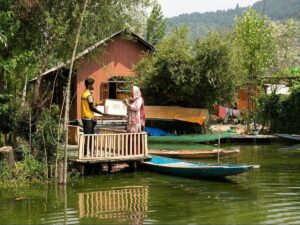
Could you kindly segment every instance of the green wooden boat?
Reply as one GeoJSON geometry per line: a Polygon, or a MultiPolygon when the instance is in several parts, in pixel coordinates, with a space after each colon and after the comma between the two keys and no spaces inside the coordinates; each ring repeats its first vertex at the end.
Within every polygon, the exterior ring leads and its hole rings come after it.
{"type": "Polygon", "coordinates": [[[203,142],[216,141],[220,138],[221,139],[230,137],[235,134],[231,133],[223,133],[221,134],[198,134],[188,135],[168,136],[149,136],[148,138],[148,142],[157,143],[198,143],[203,142]]]}

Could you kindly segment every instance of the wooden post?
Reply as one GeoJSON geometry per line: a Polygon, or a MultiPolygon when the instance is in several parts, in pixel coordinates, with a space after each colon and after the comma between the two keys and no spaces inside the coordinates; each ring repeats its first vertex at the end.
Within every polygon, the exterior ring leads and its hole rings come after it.
{"type": "Polygon", "coordinates": [[[112,171],[112,163],[109,162],[108,165],[108,172],[111,173],[112,171]]]}
{"type": "Polygon", "coordinates": [[[144,133],[145,141],[145,156],[148,156],[148,148],[147,135],[148,134],[144,133]]]}
{"type": "Polygon", "coordinates": [[[83,158],[84,154],[85,139],[84,135],[80,135],[79,141],[79,145],[78,158],[81,159],[83,158]]]}

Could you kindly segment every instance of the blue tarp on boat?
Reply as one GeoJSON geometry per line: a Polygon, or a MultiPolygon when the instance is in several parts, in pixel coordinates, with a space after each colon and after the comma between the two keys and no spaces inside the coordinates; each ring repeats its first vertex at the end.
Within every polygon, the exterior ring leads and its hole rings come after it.
{"type": "Polygon", "coordinates": [[[159,128],[147,127],[146,128],[146,132],[147,132],[149,136],[176,136],[176,135],[165,131],[159,128]]]}

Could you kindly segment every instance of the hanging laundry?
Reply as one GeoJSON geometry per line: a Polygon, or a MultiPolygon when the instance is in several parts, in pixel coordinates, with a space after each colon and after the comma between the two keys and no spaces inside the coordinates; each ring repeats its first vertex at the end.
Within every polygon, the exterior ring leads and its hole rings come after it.
{"type": "Polygon", "coordinates": [[[227,114],[227,108],[222,106],[219,106],[219,115],[218,116],[222,118],[225,118],[227,114]]]}
{"type": "Polygon", "coordinates": [[[240,115],[240,110],[233,110],[233,116],[237,117],[238,116],[240,115]]]}
{"type": "Polygon", "coordinates": [[[233,114],[233,109],[229,108],[228,109],[228,113],[230,117],[231,117],[235,116],[233,114]]]}

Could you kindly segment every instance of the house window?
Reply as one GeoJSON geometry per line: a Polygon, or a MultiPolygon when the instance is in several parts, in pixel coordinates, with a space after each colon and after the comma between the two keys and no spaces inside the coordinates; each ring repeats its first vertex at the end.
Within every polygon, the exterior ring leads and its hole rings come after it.
{"type": "Polygon", "coordinates": [[[100,92],[100,96],[101,100],[107,99],[115,99],[122,100],[130,97],[130,89],[132,82],[123,77],[113,77],[106,83],[101,83],[100,92]]]}

